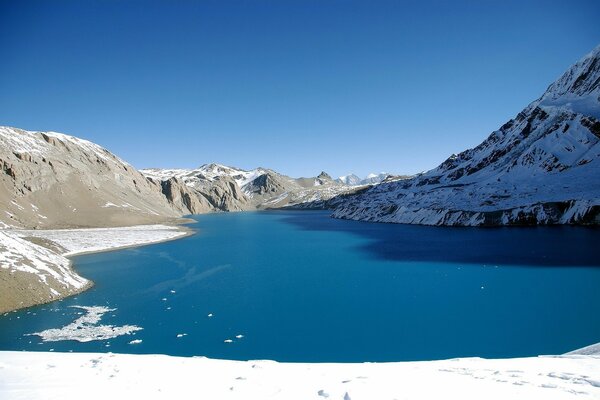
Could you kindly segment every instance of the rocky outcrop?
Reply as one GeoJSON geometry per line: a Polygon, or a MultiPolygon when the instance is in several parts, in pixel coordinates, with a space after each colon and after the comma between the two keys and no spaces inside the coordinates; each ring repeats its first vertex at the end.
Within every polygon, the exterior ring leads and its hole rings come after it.
{"type": "Polygon", "coordinates": [[[253,195],[264,196],[271,196],[279,194],[285,192],[285,187],[273,173],[269,172],[265,172],[264,174],[260,175],[256,178],[244,186],[243,189],[246,193],[253,195]]]}
{"type": "Polygon", "coordinates": [[[199,214],[209,212],[214,209],[213,205],[203,196],[199,196],[190,188],[177,178],[173,177],[164,181],[159,182],[163,193],[171,204],[180,212],[183,214],[199,214]]]}
{"type": "Polygon", "coordinates": [[[212,204],[215,210],[228,211],[241,211],[249,209],[249,200],[232,177],[225,175],[215,178],[209,186],[207,190],[200,193],[203,196],[212,204]]]}
{"type": "Polygon", "coordinates": [[[569,69],[541,96],[476,147],[450,157],[436,168],[411,179],[382,183],[359,195],[349,197],[335,209],[334,217],[372,221],[436,225],[478,226],[483,225],[580,224],[600,224],[600,46],[569,69]]]}

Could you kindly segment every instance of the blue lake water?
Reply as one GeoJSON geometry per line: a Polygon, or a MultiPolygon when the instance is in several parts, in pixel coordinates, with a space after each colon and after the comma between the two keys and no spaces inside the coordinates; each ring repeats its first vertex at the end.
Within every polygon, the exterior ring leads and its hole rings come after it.
{"type": "Polygon", "coordinates": [[[94,288],[73,298],[0,316],[0,349],[150,353],[234,359],[272,359],[282,361],[390,361],[441,359],[461,356],[506,357],[561,353],[600,341],[600,230],[591,228],[557,227],[521,228],[443,228],[358,222],[330,219],[327,212],[265,212],[212,214],[195,217],[195,235],[179,240],[131,249],[74,257],[75,268],[84,276],[95,281],[94,288]],[[84,343],[69,341],[43,343],[38,337],[25,334],[68,324],[80,315],[72,305],[100,305],[118,309],[104,316],[101,323],[118,325],[131,324],[144,328],[134,335],[84,343]],[[127,344],[133,339],[142,339],[141,344],[127,344]]]}

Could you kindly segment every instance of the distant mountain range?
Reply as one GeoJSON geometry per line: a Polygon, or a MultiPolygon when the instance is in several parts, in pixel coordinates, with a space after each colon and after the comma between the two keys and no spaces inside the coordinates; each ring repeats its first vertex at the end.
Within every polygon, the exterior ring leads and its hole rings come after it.
{"type": "Polygon", "coordinates": [[[436,168],[410,179],[381,183],[357,195],[333,203],[335,217],[370,221],[438,225],[464,225],[599,224],[600,218],[600,45],[571,67],[537,99],[476,147],[450,157],[436,168]]]}
{"type": "Polygon", "coordinates": [[[174,205],[184,213],[193,214],[215,210],[232,211],[292,207],[309,202],[315,209],[328,200],[336,196],[354,192],[356,187],[343,184],[333,179],[323,171],[317,177],[301,178],[292,178],[267,168],[259,168],[248,170],[212,163],[203,165],[196,169],[146,169],[140,170],[148,179],[161,185],[164,192],[174,205]]]}
{"type": "Polygon", "coordinates": [[[368,174],[365,178],[361,178],[355,174],[351,174],[339,177],[336,181],[343,184],[351,186],[371,185],[380,183],[388,179],[405,179],[411,177],[406,175],[399,176],[384,172],[379,173],[374,173],[368,174]]]}

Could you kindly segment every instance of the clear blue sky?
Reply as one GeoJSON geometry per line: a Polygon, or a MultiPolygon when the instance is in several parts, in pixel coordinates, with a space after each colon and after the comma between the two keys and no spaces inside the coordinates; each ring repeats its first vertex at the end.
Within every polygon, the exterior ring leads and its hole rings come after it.
{"type": "Polygon", "coordinates": [[[600,1],[352,1],[348,0],[164,1],[16,1],[0,1],[0,124],[35,130],[55,130],[95,141],[138,167],[193,167],[212,161],[247,168],[264,165],[294,176],[310,176],[325,170],[334,175],[387,171],[408,174],[432,168],[452,153],[474,146],[533,100],[570,65],[600,43],[600,1]]]}

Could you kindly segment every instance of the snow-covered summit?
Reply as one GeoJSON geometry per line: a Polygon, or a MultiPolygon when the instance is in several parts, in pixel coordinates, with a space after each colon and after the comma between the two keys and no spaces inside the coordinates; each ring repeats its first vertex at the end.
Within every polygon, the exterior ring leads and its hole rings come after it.
{"type": "Polygon", "coordinates": [[[572,66],[537,99],[476,147],[450,157],[437,167],[412,179],[381,184],[358,196],[348,199],[334,213],[335,217],[391,222],[448,225],[476,225],[558,223],[598,223],[600,218],[600,46],[572,66]]]}
{"type": "Polygon", "coordinates": [[[351,174],[339,177],[336,181],[350,186],[355,186],[366,185],[377,184],[383,181],[393,175],[384,171],[380,173],[372,173],[368,174],[365,178],[361,178],[355,174],[351,174]]]}

